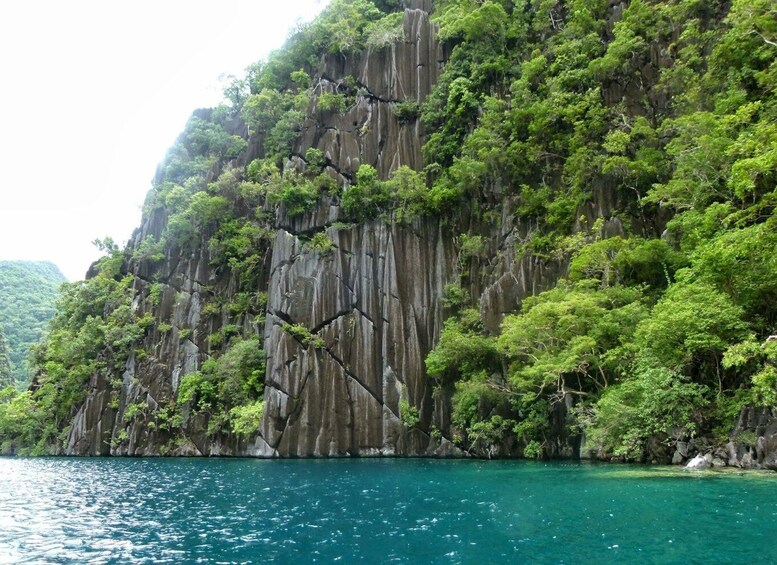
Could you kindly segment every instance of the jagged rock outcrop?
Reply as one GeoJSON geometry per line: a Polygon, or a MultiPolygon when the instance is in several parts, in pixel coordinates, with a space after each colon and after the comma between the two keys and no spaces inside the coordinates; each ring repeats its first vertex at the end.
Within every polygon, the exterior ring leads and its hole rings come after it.
{"type": "MultiPolygon", "coordinates": [[[[265,340],[268,362],[262,434],[267,445],[262,455],[298,456],[327,455],[421,454],[430,448],[429,424],[435,415],[431,383],[426,380],[423,360],[438,338],[442,322],[442,288],[454,278],[455,256],[449,235],[436,221],[424,219],[411,226],[388,226],[377,222],[345,229],[327,228],[327,234],[335,245],[327,255],[306,251],[297,235],[327,226],[340,219],[341,210],[324,202],[316,211],[301,218],[288,218],[279,210],[279,231],[273,247],[265,340]],[[419,410],[421,426],[408,432],[401,423],[400,398],[419,410]],[[306,343],[283,329],[285,324],[301,324],[322,341],[321,346],[306,343]]],[[[336,174],[351,179],[360,164],[372,164],[384,177],[403,164],[420,170],[423,133],[419,120],[401,124],[393,109],[398,102],[422,102],[436,82],[444,62],[434,25],[429,21],[429,2],[413,2],[405,12],[403,25],[406,40],[351,60],[341,56],[325,59],[320,73],[323,84],[353,75],[361,92],[354,107],[342,115],[317,112],[306,121],[298,153],[311,146],[320,149],[336,174]]]]}
{"type": "Polygon", "coordinates": [[[353,77],[357,90],[356,103],[343,114],[315,109],[305,122],[298,146],[300,156],[309,146],[320,149],[338,174],[351,178],[361,164],[369,164],[375,167],[384,178],[403,164],[419,171],[423,166],[421,148],[424,141],[423,128],[418,118],[404,122],[398,119],[395,110],[397,102],[423,102],[439,78],[444,62],[444,51],[436,36],[436,26],[429,20],[429,2],[409,2],[410,7],[406,9],[403,23],[405,39],[379,49],[368,50],[356,58],[340,55],[325,57],[319,71],[320,80],[318,90],[329,91],[346,77],[353,77]]]}
{"type": "MultiPolygon", "coordinates": [[[[421,421],[427,428],[436,406],[424,374],[423,359],[438,338],[442,321],[441,290],[453,275],[455,259],[450,240],[436,221],[422,220],[411,226],[361,225],[343,230],[328,228],[335,247],[327,257],[307,250],[298,236],[341,220],[341,208],[324,201],[314,212],[289,218],[282,207],[276,212],[277,236],[265,254],[267,261],[258,277],[258,291],[268,291],[267,320],[261,328],[250,315],[239,320],[241,333],[263,332],[268,359],[265,417],[261,434],[242,442],[231,436],[216,438],[194,433],[172,441],[168,433],[148,423],[175,399],[182,376],[197,370],[210,353],[209,337],[225,324],[236,322],[227,313],[203,315],[203,307],[218,297],[235,295],[237,281],[212,267],[208,245],[201,245],[192,252],[168,245],[161,260],[130,259],[124,268],[134,275],[135,311],[166,321],[162,332],[157,325],[144,340],[144,358],[132,357],[121,378],[121,387],[113,391],[102,375],[91,380],[87,399],[75,415],[65,451],[69,454],[159,455],[275,455],[418,454],[439,448],[425,432],[404,429],[400,419],[400,397],[419,409],[421,421]],[[323,348],[301,343],[282,326],[289,323],[302,324],[324,342],[323,348]]],[[[398,102],[422,102],[438,79],[444,60],[434,24],[429,19],[430,2],[408,2],[403,21],[405,40],[355,57],[332,55],[323,58],[318,74],[322,92],[347,76],[354,77],[358,90],[355,104],[342,114],[311,108],[293,153],[302,156],[309,147],[323,151],[332,175],[345,183],[362,163],[372,164],[384,177],[403,164],[420,170],[423,133],[419,119],[400,122],[394,110],[398,102]]],[[[147,213],[129,245],[137,250],[148,237],[160,239],[170,217],[163,207],[147,213]]],[[[258,142],[250,139],[249,151],[240,162],[256,157],[258,142]]],[[[248,131],[237,121],[232,133],[246,137],[248,131]]],[[[454,455],[457,450],[445,445],[440,452],[454,455]]]]}
{"type": "Polygon", "coordinates": [[[757,408],[746,406],[741,411],[730,435],[730,441],[724,446],[716,446],[706,438],[693,438],[688,441],[678,441],[671,461],[674,464],[684,464],[687,469],[704,469],[728,466],[743,469],[760,469],[777,470],[777,415],[773,408],[757,408]]]}

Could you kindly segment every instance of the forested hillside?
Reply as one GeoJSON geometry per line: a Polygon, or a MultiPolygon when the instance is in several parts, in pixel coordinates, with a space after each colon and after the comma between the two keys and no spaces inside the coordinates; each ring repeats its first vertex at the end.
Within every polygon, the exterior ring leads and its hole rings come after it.
{"type": "Polygon", "coordinates": [[[40,340],[49,321],[53,317],[60,286],[66,279],[55,265],[49,262],[23,261],[0,261],[0,326],[5,332],[7,348],[14,381],[20,386],[29,384],[30,378],[28,367],[29,347],[40,340]]]}
{"type": "Polygon", "coordinates": [[[777,467],[777,437],[772,435],[777,403],[777,309],[777,98],[777,13],[772,1],[453,0],[440,2],[333,0],[317,20],[292,34],[286,46],[230,84],[222,107],[197,111],[157,172],[140,227],[124,250],[105,241],[106,256],[93,267],[89,280],[68,286],[36,361],[37,379],[31,391],[7,400],[6,406],[29,404],[23,431],[3,431],[0,405],[0,440],[45,452],[137,454],[237,454],[280,456],[405,454],[550,457],[577,456],[680,463],[698,453],[714,455],[719,464],[777,467]]]}
{"type": "Polygon", "coordinates": [[[14,380],[11,368],[6,340],[1,327],[0,328],[0,388],[14,385],[14,380]]]}

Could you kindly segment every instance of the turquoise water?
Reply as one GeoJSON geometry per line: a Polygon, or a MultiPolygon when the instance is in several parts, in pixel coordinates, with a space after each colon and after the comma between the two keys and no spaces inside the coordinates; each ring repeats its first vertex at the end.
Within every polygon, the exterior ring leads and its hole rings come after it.
{"type": "Polygon", "coordinates": [[[0,459],[0,562],[67,563],[230,563],[253,562],[302,563],[777,563],[777,474],[694,474],[675,469],[557,463],[408,460],[397,459],[280,461],[207,459],[0,459]]]}

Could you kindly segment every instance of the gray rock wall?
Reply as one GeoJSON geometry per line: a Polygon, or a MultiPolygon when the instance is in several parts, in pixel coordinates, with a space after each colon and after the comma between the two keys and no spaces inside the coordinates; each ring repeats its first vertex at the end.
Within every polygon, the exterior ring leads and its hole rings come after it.
{"type": "MultiPolygon", "coordinates": [[[[334,250],[326,256],[307,251],[297,235],[326,227],[341,219],[340,209],[324,201],[316,211],[301,218],[288,218],[281,209],[278,214],[279,231],[273,247],[265,341],[268,358],[261,456],[420,454],[429,446],[429,436],[419,430],[404,430],[400,418],[400,397],[420,411],[421,428],[428,430],[433,408],[431,388],[425,377],[423,359],[438,338],[442,322],[441,288],[452,279],[455,260],[451,242],[437,222],[425,221],[405,227],[370,224],[339,230],[329,226],[327,233],[334,243],[334,250]],[[323,343],[308,344],[283,328],[298,323],[323,343]]],[[[347,183],[361,164],[372,164],[384,178],[401,165],[422,169],[423,128],[417,119],[401,124],[394,112],[397,102],[423,102],[438,79],[444,58],[425,2],[411,2],[404,17],[405,40],[351,59],[341,56],[327,57],[321,64],[319,89],[331,92],[344,77],[354,77],[358,91],[355,104],[342,114],[312,109],[296,149],[301,156],[309,146],[321,149],[334,175],[347,183]]]]}
{"type": "Polygon", "coordinates": [[[268,363],[262,433],[270,449],[262,455],[313,456],[420,454],[429,447],[429,436],[417,430],[405,434],[400,416],[400,399],[419,409],[419,429],[429,430],[433,409],[431,382],[426,379],[423,360],[439,336],[443,318],[441,300],[443,288],[454,275],[455,256],[451,240],[435,221],[423,221],[411,226],[370,224],[339,231],[332,227],[326,231],[336,247],[326,256],[305,249],[297,237],[281,230],[275,242],[265,338],[268,363]],[[318,344],[298,337],[287,329],[289,324],[300,324],[309,330],[318,344]]]}
{"type": "Polygon", "coordinates": [[[321,150],[337,172],[350,179],[361,164],[369,164],[375,167],[384,178],[403,164],[419,171],[423,166],[421,148],[424,142],[422,125],[416,119],[402,125],[395,115],[394,108],[398,102],[423,102],[437,81],[444,63],[443,49],[436,38],[436,27],[429,19],[427,2],[410,2],[415,8],[405,10],[404,23],[405,39],[384,48],[367,51],[359,56],[349,58],[344,55],[328,56],[322,62],[319,74],[321,78],[317,91],[331,92],[336,84],[348,77],[355,79],[358,93],[355,104],[342,114],[314,109],[305,124],[297,149],[301,156],[308,147],[315,147],[321,150]]]}
{"type": "MultiPolygon", "coordinates": [[[[423,359],[438,337],[442,319],[440,293],[450,274],[452,250],[436,221],[403,228],[369,224],[344,231],[328,230],[337,247],[329,258],[306,251],[296,234],[317,230],[342,218],[340,208],[324,201],[315,212],[290,219],[281,208],[277,213],[278,234],[258,277],[259,289],[270,294],[267,323],[260,327],[249,315],[235,320],[227,312],[203,314],[203,307],[236,294],[237,281],[211,267],[206,234],[193,250],[168,246],[163,261],[129,260],[125,270],[135,276],[133,306],[137,314],[151,313],[156,323],[142,345],[143,357],[133,356],[125,369],[116,368],[116,375],[96,375],[89,381],[86,402],[77,408],[64,452],[76,455],[335,455],[381,453],[419,453],[430,441],[420,431],[402,432],[399,416],[399,397],[421,408],[422,420],[431,421],[432,400],[423,372],[423,359]],[[212,352],[208,337],[225,324],[237,324],[244,335],[263,333],[268,359],[266,414],[261,433],[243,442],[231,436],[215,437],[194,431],[208,426],[190,414],[181,439],[158,427],[159,414],[175,401],[182,376],[197,370],[212,352]],[[281,325],[292,320],[314,330],[327,344],[322,348],[301,346],[281,325]],[[158,304],[150,298],[152,284],[162,289],[158,304]]],[[[351,75],[359,86],[355,104],[342,114],[319,111],[313,103],[295,151],[301,156],[309,146],[323,149],[335,178],[347,183],[362,162],[374,165],[384,177],[402,164],[421,169],[422,127],[417,119],[401,124],[393,111],[399,101],[422,102],[437,80],[444,60],[429,16],[430,2],[410,1],[404,17],[405,40],[352,58],[326,56],[318,70],[322,92],[351,75]]],[[[167,226],[168,212],[159,208],[146,215],[128,246],[134,250],[149,236],[159,237],[167,226]]],[[[234,134],[246,134],[239,123],[234,134]]]]}

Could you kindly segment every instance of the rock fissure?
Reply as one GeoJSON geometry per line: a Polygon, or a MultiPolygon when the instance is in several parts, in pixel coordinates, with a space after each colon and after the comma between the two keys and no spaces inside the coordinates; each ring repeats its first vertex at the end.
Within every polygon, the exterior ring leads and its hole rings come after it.
{"type": "Polygon", "coordinates": [[[265,382],[265,387],[273,388],[288,397],[291,398],[291,393],[290,395],[289,391],[285,390],[274,380],[269,380],[265,382]]]}
{"type": "MultiPolygon", "coordinates": [[[[355,430],[355,421],[356,403],[351,392],[350,387],[345,386],[345,391],[347,399],[347,406],[349,411],[347,424],[349,443],[347,454],[352,454],[355,452],[354,445],[356,435],[355,430]]],[[[348,378],[348,374],[346,372],[344,377],[348,378]]],[[[343,369],[345,371],[344,366],[343,369]]]]}
{"type": "Polygon", "coordinates": [[[324,347],[322,350],[328,353],[333,360],[341,367],[346,377],[351,379],[355,382],[371,396],[372,396],[375,401],[384,406],[384,404],[381,398],[366,385],[363,381],[359,379],[357,375],[350,371],[346,365],[331,349],[324,347]]]}
{"type": "MultiPolygon", "coordinates": [[[[297,231],[286,231],[291,235],[298,238],[307,238],[315,235],[320,232],[325,231],[332,227],[336,222],[327,222],[318,226],[309,228],[309,229],[297,231]]],[[[334,242],[332,242],[332,247],[336,249],[340,247],[334,242]]],[[[306,250],[302,253],[307,253],[311,252],[311,250],[306,250]]]]}
{"type": "Polygon", "coordinates": [[[320,333],[323,329],[340,319],[348,316],[352,314],[353,310],[349,309],[350,310],[341,311],[337,313],[331,317],[321,321],[317,324],[310,330],[312,334],[316,334],[320,333]]]}
{"type": "Polygon", "coordinates": [[[280,320],[282,322],[277,325],[282,327],[284,324],[295,325],[295,323],[291,317],[285,312],[278,310],[279,311],[267,309],[267,313],[272,316],[280,320]]]}
{"type": "Polygon", "coordinates": [[[274,444],[270,443],[271,447],[276,450],[277,450],[283,439],[284,435],[290,427],[290,424],[299,418],[303,409],[303,403],[299,401],[303,395],[309,379],[310,373],[306,372],[305,376],[301,384],[298,396],[294,396],[287,394],[288,399],[293,402],[293,409],[289,412],[285,418],[285,421],[278,435],[277,440],[274,444]]]}
{"type": "MultiPolygon", "coordinates": [[[[342,283],[351,294],[358,298],[356,293],[352,285],[345,279],[337,273],[335,273],[334,277],[342,283]]],[[[342,252],[342,249],[338,247],[335,248],[339,250],[342,252]]]]}
{"type": "MultiPolygon", "coordinates": [[[[361,316],[367,320],[371,325],[373,328],[377,327],[375,323],[369,315],[358,308],[354,307],[353,311],[358,313],[361,316]]],[[[387,323],[389,322],[385,320],[383,320],[387,323]]]]}
{"type": "Polygon", "coordinates": [[[365,99],[372,100],[376,101],[376,102],[388,104],[400,102],[400,100],[393,100],[381,97],[372,92],[368,86],[364,84],[357,81],[357,89],[364,92],[357,94],[357,97],[361,97],[365,99]]]}
{"type": "MultiPolygon", "coordinates": [[[[340,167],[337,162],[327,158],[327,163],[325,167],[331,169],[338,175],[352,183],[353,180],[353,174],[345,169],[340,167]]],[[[334,131],[338,134],[340,133],[338,128],[334,127],[327,127],[322,129],[322,131],[334,131]]]]}
{"type": "MultiPolygon", "coordinates": [[[[273,267],[270,273],[270,277],[272,278],[277,270],[293,265],[293,261],[294,260],[291,259],[287,260],[283,260],[273,267]]],[[[289,232],[284,232],[287,233],[289,232]]]]}

